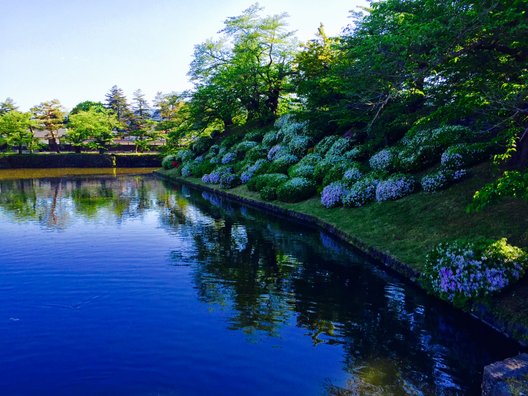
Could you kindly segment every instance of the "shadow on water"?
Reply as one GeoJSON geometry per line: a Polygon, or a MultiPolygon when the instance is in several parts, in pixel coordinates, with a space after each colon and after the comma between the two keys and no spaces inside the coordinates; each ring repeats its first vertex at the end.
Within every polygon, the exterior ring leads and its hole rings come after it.
{"type": "Polygon", "coordinates": [[[438,303],[394,276],[388,274],[359,254],[347,248],[328,234],[230,202],[210,193],[193,190],[185,186],[170,186],[150,177],[130,177],[116,177],[9,180],[0,181],[0,214],[17,223],[31,222],[48,231],[66,230],[79,219],[120,224],[129,218],[139,218],[154,210],[160,226],[168,235],[193,241],[191,249],[174,249],[168,253],[171,265],[189,269],[196,298],[212,310],[222,312],[227,331],[242,332],[249,342],[257,343],[264,338],[281,338],[286,329],[292,327],[302,329],[315,353],[323,347],[342,349],[342,370],[347,379],[338,383],[328,380],[324,387],[326,393],[336,395],[377,394],[478,394],[483,366],[516,353],[517,346],[464,315],[438,303]]]}
{"type": "Polygon", "coordinates": [[[189,211],[189,203],[167,206],[163,220],[168,227],[190,226],[195,242],[195,257],[172,256],[177,266],[184,262],[193,263],[194,280],[200,300],[220,307],[229,306],[233,314],[229,319],[229,328],[251,334],[262,332],[274,337],[287,322],[294,319],[296,325],[305,329],[314,346],[321,344],[340,345],[344,348],[343,368],[350,375],[344,387],[327,382],[325,392],[334,395],[380,394],[479,394],[483,365],[517,352],[517,346],[465,315],[431,299],[422,292],[382,270],[329,235],[237,204],[209,192],[198,192],[185,186],[175,188],[179,197],[188,197],[193,209],[189,211]],[[202,215],[208,213],[208,219],[201,218],[193,212],[197,208],[202,215]]]}

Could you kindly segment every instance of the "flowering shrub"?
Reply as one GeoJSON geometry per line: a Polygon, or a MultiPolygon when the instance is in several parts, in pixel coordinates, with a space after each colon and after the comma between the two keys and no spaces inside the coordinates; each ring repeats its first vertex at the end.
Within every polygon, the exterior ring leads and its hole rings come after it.
{"type": "Polygon", "coordinates": [[[262,140],[262,144],[269,147],[277,143],[278,143],[279,139],[277,138],[279,137],[277,132],[273,131],[269,131],[271,132],[266,133],[263,138],[262,140]]]}
{"type": "Polygon", "coordinates": [[[422,189],[426,192],[435,192],[445,188],[450,184],[450,178],[448,173],[442,170],[437,172],[426,175],[421,179],[421,183],[422,189]]]}
{"type": "Polygon", "coordinates": [[[451,178],[454,181],[459,181],[467,176],[468,174],[467,170],[463,169],[457,169],[452,173],[451,178]]]}
{"type": "Polygon", "coordinates": [[[206,174],[201,177],[202,182],[210,184],[220,184],[221,172],[218,171],[214,171],[209,174],[206,174]]]}
{"type": "Polygon", "coordinates": [[[393,149],[389,148],[386,148],[373,155],[369,160],[369,164],[372,169],[380,171],[392,171],[395,167],[395,163],[396,157],[393,149]]]}
{"type": "Polygon", "coordinates": [[[206,183],[211,184],[219,184],[221,181],[222,176],[226,174],[232,174],[234,170],[230,167],[221,167],[208,174],[203,175],[201,180],[206,183]]]}
{"type": "Polygon", "coordinates": [[[363,156],[364,154],[364,149],[361,147],[363,146],[356,146],[344,153],[344,157],[349,160],[356,160],[363,156]]]}
{"type": "Polygon", "coordinates": [[[343,196],[347,193],[347,189],[345,185],[341,182],[333,182],[325,187],[322,192],[321,197],[321,204],[327,208],[338,206],[342,203],[343,196]]]}
{"type": "Polygon", "coordinates": [[[190,165],[184,165],[181,171],[181,176],[184,177],[190,177],[192,174],[192,170],[190,165]]]}
{"type": "Polygon", "coordinates": [[[484,144],[456,144],[458,145],[451,146],[445,150],[441,157],[441,165],[450,169],[459,169],[465,166],[472,165],[481,161],[489,154],[489,150],[484,144]]]}
{"type": "Polygon", "coordinates": [[[203,162],[204,160],[204,156],[202,155],[198,155],[200,156],[197,156],[194,160],[195,163],[199,164],[203,162]]]}
{"type": "Polygon", "coordinates": [[[293,137],[292,137],[288,144],[288,151],[295,155],[299,156],[300,157],[307,153],[310,143],[310,138],[306,136],[295,136],[293,137]]]}
{"type": "Polygon", "coordinates": [[[285,136],[303,133],[305,128],[307,124],[306,122],[299,122],[295,120],[293,114],[286,114],[277,119],[274,126],[279,129],[281,133],[285,136]]]}
{"type": "Polygon", "coordinates": [[[412,178],[402,174],[395,174],[386,180],[380,181],[376,188],[376,200],[379,201],[395,200],[403,197],[410,194],[414,191],[415,186],[415,182],[412,178]]]}
{"type": "Polygon", "coordinates": [[[300,177],[296,177],[287,181],[279,186],[277,190],[277,198],[284,202],[298,202],[306,199],[312,196],[316,192],[316,187],[314,183],[308,179],[300,177]]]}
{"type": "Polygon", "coordinates": [[[350,149],[352,145],[352,141],[350,139],[342,137],[339,137],[330,147],[326,153],[326,156],[342,156],[350,149]]]}
{"type": "Polygon", "coordinates": [[[222,157],[221,162],[223,165],[231,163],[235,161],[236,159],[236,154],[234,153],[229,152],[222,157]]]}
{"type": "Polygon", "coordinates": [[[220,187],[226,189],[232,188],[240,184],[240,180],[238,176],[234,174],[230,173],[225,173],[221,175],[220,180],[220,187]]]}
{"type": "Polygon", "coordinates": [[[268,152],[267,157],[268,160],[271,161],[279,154],[282,148],[282,146],[280,145],[276,145],[272,147],[271,148],[268,152]]]}
{"type": "Polygon", "coordinates": [[[288,176],[281,174],[274,173],[270,174],[265,174],[253,177],[247,184],[248,190],[253,191],[261,191],[265,187],[269,186],[273,187],[277,187],[288,180],[288,176]]]}
{"type": "Polygon", "coordinates": [[[451,302],[456,306],[462,307],[467,304],[469,300],[491,294],[500,290],[521,278],[525,272],[528,265],[528,255],[521,249],[508,244],[505,238],[497,241],[481,240],[471,242],[465,241],[457,241],[439,244],[427,257],[426,264],[422,279],[425,287],[430,291],[443,299],[451,302]]]}
{"type": "Polygon", "coordinates": [[[250,166],[242,173],[240,178],[242,183],[244,184],[248,182],[253,176],[261,170],[267,166],[265,165],[269,164],[269,162],[263,159],[258,159],[254,164],[250,166]]]}
{"type": "Polygon", "coordinates": [[[185,162],[190,161],[193,157],[193,153],[189,150],[179,150],[175,155],[175,159],[181,163],[181,162],[185,162]]]}
{"type": "Polygon", "coordinates": [[[350,168],[344,172],[343,179],[343,181],[348,182],[346,183],[356,182],[360,180],[363,175],[363,174],[360,169],[356,166],[351,168],[350,168]]]}
{"type": "Polygon", "coordinates": [[[357,182],[344,194],[342,198],[342,202],[345,207],[359,207],[364,205],[374,200],[376,196],[376,188],[379,182],[376,178],[375,178],[369,176],[362,179],[357,182]]]}
{"type": "Polygon", "coordinates": [[[315,167],[312,165],[305,165],[303,164],[299,163],[289,168],[288,173],[289,177],[302,177],[309,178],[309,179],[313,178],[314,172],[315,167]]]}

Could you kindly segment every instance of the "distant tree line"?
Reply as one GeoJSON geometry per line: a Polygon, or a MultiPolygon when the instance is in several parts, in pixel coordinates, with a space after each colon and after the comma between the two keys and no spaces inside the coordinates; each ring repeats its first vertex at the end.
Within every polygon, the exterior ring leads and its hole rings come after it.
{"type": "Polygon", "coordinates": [[[20,153],[24,150],[31,152],[44,147],[36,136],[35,131],[45,131],[48,142],[47,150],[59,152],[64,142],[78,152],[85,150],[95,150],[102,152],[115,145],[118,139],[126,139],[134,144],[137,153],[150,150],[155,142],[163,142],[168,133],[181,123],[179,111],[183,105],[183,100],[180,95],[174,93],[168,94],[158,93],[151,107],[141,90],[134,91],[132,103],[129,103],[122,89],[114,85],[107,94],[105,103],[89,101],[80,102],[68,114],[58,99],[40,103],[26,112],[19,111],[13,99],[9,98],[0,103],[0,145],[20,153]],[[66,131],[61,139],[58,131],[66,131]]]}

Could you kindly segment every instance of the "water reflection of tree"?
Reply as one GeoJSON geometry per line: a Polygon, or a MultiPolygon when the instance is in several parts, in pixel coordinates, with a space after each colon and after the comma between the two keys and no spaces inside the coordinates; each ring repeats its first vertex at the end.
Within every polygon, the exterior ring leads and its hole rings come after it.
{"type": "Polygon", "coordinates": [[[196,193],[183,209],[176,198],[172,200],[171,216],[164,219],[166,225],[191,234],[195,242],[192,262],[195,286],[200,299],[210,304],[229,307],[230,312],[229,327],[247,332],[263,331],[275,336],[289,319],[295,318],[298,326],[306,329],[314,344],[339,344],[345,352],[344,369],[351,374],[346,387],[329,384],[327,391],[332,394],[450,394],[464,393],[468,385],[478,388],[479,376],[474,374],[493,358],[487,355],[491,345],[483,346],[485,338],[473,337],[470,332],[460,330],[459,322],[466,320],[443,307],[429,304],[426,297],[413,293],[384,272],[363,264],[362,260],[328,237],[280,222],[257,212],[239,208],[215,195],[196,193]],[[465,376],[462,380],[455,375],[454,367],[465,376]],[[473,378],[475,383],[468,383],[468,378],[473,378]]]}
{"type": "Polygon", "coordinates": [[[59,229],[68,227],[78,218],[96,219],[101,221],[108,220],[120,222],[127,218],[132,218],[142,216],[144,212],[162,203],[167,191],[156,181],[143,177],[113,177],[87,178],[79,177],[75,178],[33,179],[0,181],[0,210],[16,221],[30,221],[37,222],[46,228],[59,229]]]}

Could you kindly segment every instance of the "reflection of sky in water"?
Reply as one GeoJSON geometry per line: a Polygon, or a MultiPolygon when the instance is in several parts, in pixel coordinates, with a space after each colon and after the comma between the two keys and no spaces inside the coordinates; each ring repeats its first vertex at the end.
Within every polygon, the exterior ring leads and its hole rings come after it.
{"type": "Polygon", "coordinates": [[[515,353],[515,347],[443,305],[432,304],[430,299],[367,261],[324,232],[315,231],[236,204],[208,192],[198,192],[185,186],[167,189],[162,182],[150,178],[120,177],[116,178],[0,181],[0,297],[4,303],[0,308],[0,350],[5,352],[0,364],[11,369],[0,375],[0,385],[14,388],[24,383],[20,373],[37,376],[36,361],[22,358],[38,351],[39,356],[58,363],[48,369],[48,389],[89,390],[98,393],[97,384],[115,385],[116,393],[141,389],[166,393],[179,389],[191,393],[260,394],[320,394],[323,388],[330,394],[452,394],[478,391],[482,365],[515,353]],[[91,373],[91,381],[78,383],[74,374],[63,376],[66,388],[53,388],[53,376],[69,367],[91,373]],[[74,316],[53,310],[58,307],[76,307],[74,316]],[[123,369],[104,380],[101,373],[112,372],[124,362],[123,369]],[[58,352],[76,351],[73,363],[58,352]],[[4,318],[20,318],[18,330],[4,318]],[[36,317],[35,326],[22,327],[29,317],[36,317]],[[95,349],[105,360],[89,355],[95,349]],[[47,308],[32,303],[41,300],[47,308]],[[60,327],[48,325],[63,320],[60,327]]]}

